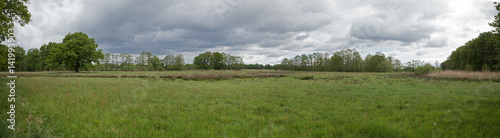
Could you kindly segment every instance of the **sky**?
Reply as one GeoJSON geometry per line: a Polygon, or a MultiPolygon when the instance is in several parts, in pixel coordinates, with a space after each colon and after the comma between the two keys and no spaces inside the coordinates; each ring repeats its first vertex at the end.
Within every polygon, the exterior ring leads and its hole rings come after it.
{"type": "Polygon", "coordinates": [[[166,54],[183,54],[186,62],[191,63],[195,56],[206,51],[219,51],[242,57],[246,64],[278,64],[285,58],[292,58],[296,55],[319,52],[331,54],[342,49],[356,49],[363,56],[380,52],[405,62],[416,59],[431,63],[444,61],[455,49],[484,32],[494,30],[488,24],[497,12],[494,8],[493,1],[485,0],[349,0],[203,0],[150,0],[146,1],[132,0],[109,1],[97,0],[31,0],[28,6],[32,21],[24,27],[16,26],[17,43],[26,50],[39,47],[50,42],[61,42],[66,34],[76,32],[83,32],[95,39],[101,49],[106,53],[127,53],[135,55],[143,51],[148,51],[163,58],[166,54]]]}

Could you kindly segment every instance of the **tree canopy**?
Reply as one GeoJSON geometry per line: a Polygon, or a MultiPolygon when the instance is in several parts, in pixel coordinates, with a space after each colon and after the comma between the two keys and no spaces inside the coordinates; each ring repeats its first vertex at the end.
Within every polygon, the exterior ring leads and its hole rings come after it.
{"type": "Polygon", "coordinates": [[[62,43],[57,44],[53,45],[49,50],[48,61],[51,67],[63,66],[76,72],[78,72],[82,69],[88,70],[91,68],[95,68],[95,64],[99,64],[99,59],[104,58],[104,56],[102,53],[102,49],[97,49],[98,45],[93,38],[89,38],[86,33],[80,32],[70,33],[64,38],[62,43]]]}
{"type": "Polygon", "coordinates": [[[200,54],[194,58],[193,64],[194,64],[200,69],[208,70],[210,69],[221,70],[225,70],[229,69],[236,70],[242,69],[244,66],[243,60],[240,57],[236,56],[232,56],[229,54],[222,52],[223,53],[218,52],[214,52],[214,53],[210,52],[206,52],[200,54]]]}
{"type": "Polygon", "coordinates": [[[5,41],[9,32],[7,31],[11,28],[14,27],[14,24],[16,21],[19,25],[24,26],[30,22],[31,20],[31,14],[28,10],[28,9],[26,5],[29,1],[30,0],[1,0],[0,4],[0,8],[2,9],[0,16],[0,41],[5,41]]]}
{"type": "Polygon", "coordinates": [[[276,67],[283,70],[311,71],[327,71],[350,72],[360,72],[364,71],[369,72],[382,72],[401,71],[402,66],[400,61],[391,57],[387,57],[382,53],[378,52],[374,55],[368,54],[363,61],[360,54],[354,49],[343,49],[333,53],[330,58],[327,53],[316,53],[305,55],[307,54],[298,55],[291,59],[286,58],[282,60],[281,64],[276,67]]]}

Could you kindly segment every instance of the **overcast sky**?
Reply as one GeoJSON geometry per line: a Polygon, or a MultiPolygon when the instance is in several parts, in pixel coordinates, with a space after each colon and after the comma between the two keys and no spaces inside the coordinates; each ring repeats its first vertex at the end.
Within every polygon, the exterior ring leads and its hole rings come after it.
{"type": "Polygon", "coordinates": [[[482,0],[362,0],[224,0],[153,0],[149,1],[129,0],[112,1],[94,0],[31,0],[28,6],[33,19],[26,27],[16,27],[18,44],[26,49],[37,48],[49,42],[62,42],[63,37],[68,33],[81,31],[96,39],[100,49],[107,53],[122,53],[137,54],[143,51],[149,51],[162,57],[167,54],[184,54],[186,62],[190,63],[195,56],[206,51],[219,51],[242,57],[245,63],[275,64],[280,63],[283,58],[292,58],[296,55],[320,52],[332,53],[341,49],[353,48],[358,50],[363,57],[369,53],[373,54],[378,51],[406,62],[413,59],[418,59],[433,63],[436,61],[443,62],[453,50],[476,37],[482,32],[493,30],[488,24],[496,13],[492,1],[482,0]]]}

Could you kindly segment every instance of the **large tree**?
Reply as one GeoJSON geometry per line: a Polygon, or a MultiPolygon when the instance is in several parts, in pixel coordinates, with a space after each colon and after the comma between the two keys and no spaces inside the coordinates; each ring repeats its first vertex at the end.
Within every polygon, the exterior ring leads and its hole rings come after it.
{"type": "Polygon", "coordinates": [[[193,64],[197,65],[197,68],[207,70],[212,69],[212,64],[213,66],[212,59],[212,53],[210,52],[205,52],[200,54],[194,58],[193,64]]]}
{"type": "Polygon", "coordinates": [[[98,45],[93,38],[89,38],[86,33],[80,32],[70,33],[63,38],[63,43],[55,45],[50,51],[48,59],[50,63],[55,66],[63,66],[78,73],[82,69],[89,70],[89,67],[93,68],[96,66],[92,64],[98,64],[100,59],[104,58],[104,54],[102,53],[102,49],[97,49],[98,45]]]}
{"type": "Polygon", "coordinates": [[[14,27],[14,23],[17,22],[19,25],[24,26],[31,21],[30,16],[31,18],[31,15],[28,10],[27,6],[24,4],[27,4],[29,0],[1,0],[0,5],[1,10],[0,19],[0,42],[5,41],[8,37],[8,30],[13,27],[14,27]]]}
{"type": "Polygon", "coordinates": [[[7,71],[8,67],[8,58],[6,58],[8,55],[8,47],[6,45],[0,44],[0,57],[3,57],[1,58],[0,59],[0,71],[7,71]]]}
{"type": "Polygon", "coordinates": [[[49,66],[48,59],[50,52],[54,46],[58,44],[59,43],[53,42],[49,42],[48,44],[44,44],[44,45],[40,47],[40,55],[42,60],[42,64],[43,70],[49,70],[54,69],[49,66]]]}
{"type": "Polygon", "coordinates": [[[244,65],[243,61],[240,57],[236,56],[232,56],[229,54],[222,52],[223,53],[218,52],[214,52],[214,53],[207,51],[207,52],[199,54],[199,55],[195,57],[193,62],[197,67],[199,69],[210,70],[208,69],[223,70],[230,69],[237,70],[242,69],[244,65]]]}
{"type": "Polygon", "coordinates": [[[36,48],[31,48],[33,49],[29,49],[26,56],[26,62],[25,60],[26,66],[26,70],[29,71],[39,71],[43,70],[43,64],[42,60],[43,60],[41,57],[40,50],[36,48]]]}
{"type": "Polygon", "coordinates": [[[17,46],[15,48],[14,46],[14,51],[16,61],[15,59],[15,63],[17,64],[14,64],[16,70],[19,71],[25,71],[26,69],[25,70],[26,64],[25,62],[26,58],[26,52],[23,47],[17,46]]]}
{"type": "Polygon", "coordinates": [[[225,67],[227,67],[226,62],[226,58],[223,53],[215,52],[212,55],[212,57],[213,69],[218,70],[228,69],[225,67]]]}

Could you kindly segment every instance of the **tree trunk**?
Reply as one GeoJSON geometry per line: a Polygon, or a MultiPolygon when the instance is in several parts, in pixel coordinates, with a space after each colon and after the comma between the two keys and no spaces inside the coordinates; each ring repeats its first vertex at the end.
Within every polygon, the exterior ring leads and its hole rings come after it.
{"type": "Polygon", "coordinates": [[[78,61],[75,67],[75,72],[77,72],[78,74],[80,67],[80,63],[78,61]]]}

